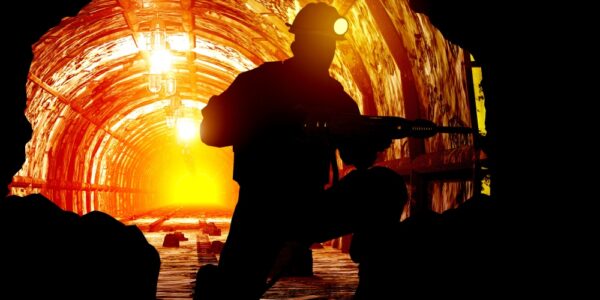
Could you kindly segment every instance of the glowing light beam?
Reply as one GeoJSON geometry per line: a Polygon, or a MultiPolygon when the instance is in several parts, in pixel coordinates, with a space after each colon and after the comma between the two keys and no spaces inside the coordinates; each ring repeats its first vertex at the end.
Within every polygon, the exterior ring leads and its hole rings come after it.
{"type": "Polygon", "coordinates": [[[199,123],[193,119],[189,118],[181,118],[177,120],[176,126],[178,139],[185,142],[193,140],[199,138],[199,123]]]}

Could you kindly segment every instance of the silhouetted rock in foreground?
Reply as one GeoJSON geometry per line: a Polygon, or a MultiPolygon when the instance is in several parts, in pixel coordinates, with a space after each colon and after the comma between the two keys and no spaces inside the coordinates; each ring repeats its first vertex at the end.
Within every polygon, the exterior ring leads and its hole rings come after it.
{"type": "Polygon", "coordinates": [[[289,276],[294,277],[313,276],[313,263],[312,250],[304,245],[301,245],[293,243],[287,243],[280,252],[272,272],[272,275],[277,276],[289,276]]]}
{"type": "Polygon", "coordinates": [[[160,266],[160,258],[155,248],[148,243],[140,230],[134,226],[127,226],[107,214],[100,212],[91,212],[81,217],[71,212],[64,211],[41,195],[31,195],[24,197],[11,196],[0,200],[0,235],[3,241],[0,251],[0,298],[5,299],[13,298],[42,299],[156,299],[156,287],[160,266]]]}
{"type": "Polygon", "coordinates": [[[457,208],[449,210],[442,214],[428,211],[412,216],[403,222],[368,235],[360,243],[353,243],[351,250],[352,259],[360,264],[360,281],[356,299],[375,299],[383,295],[390,299],[411,298],[426,298],[442,296],[478,297],[484,295],[501,295],[503,289],[510,284],[505,277],[510,270],[505,270],[506,248],[502,241],[507,240],[502,235],[504,226],[499,215],[496,202],[488,197],[482,196],[468,201],[457,208]],[[480,294],[483,290],[487,294],[480,294]]]}

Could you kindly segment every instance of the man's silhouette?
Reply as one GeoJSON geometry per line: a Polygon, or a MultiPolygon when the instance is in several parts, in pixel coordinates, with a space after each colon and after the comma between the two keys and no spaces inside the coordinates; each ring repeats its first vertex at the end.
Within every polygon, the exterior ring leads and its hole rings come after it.
{"type": "MultiPolygon", "coordinates": [[[[320,228],[331,206],[322,196],[324,187],[330,180],[330,172],[336,173],[335,152],[337,148],[345,162],[360,164],[360,155],[365,151],[354,151],[359,148],[355,141],[307,135],[303,132],[303,122],[306,118],[325,119],[335,114],[359,115],[358,105],[343,89],[342,85],[331,77],[328,71],[334,57],[337,40],[344,39],[334,31],[334,24],[341,18],[336,9],[323,3],[310,3],[300,11],[289,30],[296,36],[290,48],[295,56],[285,61],[265,63],[255,69],[240,74],[222,94],[212,97],[204,109],[201,133],[202,139],[206,144],[219,147],[233,145],[234,155],[234,179],[240,184],[240,195],[232,218],[231,229],[220,258],[218,269],[225,285],[219,292],[219,298],[236,299],[257,299],[264,292],[268,275],[284,243],[290,239],[307,241],[326,237],[327,233],[320,228]]],[[[200,270],[197,292],[208,296],[201,279],[208,277],[200,270]]],[[[336,233],[349,230],[342,225],[336,233]]]]}

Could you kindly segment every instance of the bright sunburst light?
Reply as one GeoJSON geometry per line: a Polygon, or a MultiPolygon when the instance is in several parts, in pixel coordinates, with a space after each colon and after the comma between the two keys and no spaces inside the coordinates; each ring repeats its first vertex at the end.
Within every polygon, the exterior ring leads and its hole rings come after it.
{"type": "Polygon", "coordinates": [[[178,139],[182,141],[190,141],[199,137],[199,123],[193,119],[189,118],[181,118],[176,122],[177,133],[178,139]]]}

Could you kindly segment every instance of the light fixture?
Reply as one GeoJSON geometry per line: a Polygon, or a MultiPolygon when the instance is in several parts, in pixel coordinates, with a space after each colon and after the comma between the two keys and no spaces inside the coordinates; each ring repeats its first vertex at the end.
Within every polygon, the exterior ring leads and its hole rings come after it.
{"type": "Polygon", "coordinates": [[[167,38],[166,29],[164,24],[159,18],[157,13],[156,19],[152,23],[152,30],[150,36],[150,46],[152,50],[157,50],[166,49],[167,43],[167,38]]]}
{"type": "Polygon", "coordinates": [[[169,72],[165,74],[157,73],[159,74],[153,73],[148,73],[148,89],[152,94],[157,94],[163,91],[164,96],[172,96],[176,94],[177,86],[176,76],[173,72],[169,72]]]}
{"type": "Polygon", "coordinates": [[[166,124],[169,128],[173,128],[177,125],[177,120],[182,117],[182,107],[181,109],[182,104],[180,98],[176,96],[170,100],[170,104],[169,105],[165,107],[166,123],[166,124]]]}
{"type": "Polygon", "coordinates": [[[148,73],[148,88],[151,93],[159,93],[162,88],[162,75],[160,74],[154,74],[150,73],[149,75],[148,73]]]}
{"type": "Polygon", "coordinates": [[[153,21],[152,20],[149,43],[147,45],[150,52],[149,57],[148,90],[152,93],[156,94],[164,91],[164,96],[173,96],[176,92],[176,77],[172,69],[172,56],[167,39],[166,27],[159,17],[157,12],[156,17],[153,21]]]}
{"type": "Polygon", "coordinates": [[[165,93],[167,96],[171,96],[175,94],[176,92],[176,77],[174,73],[173,72],[169,72],[166,76],[165,83],[165,93]]]}

